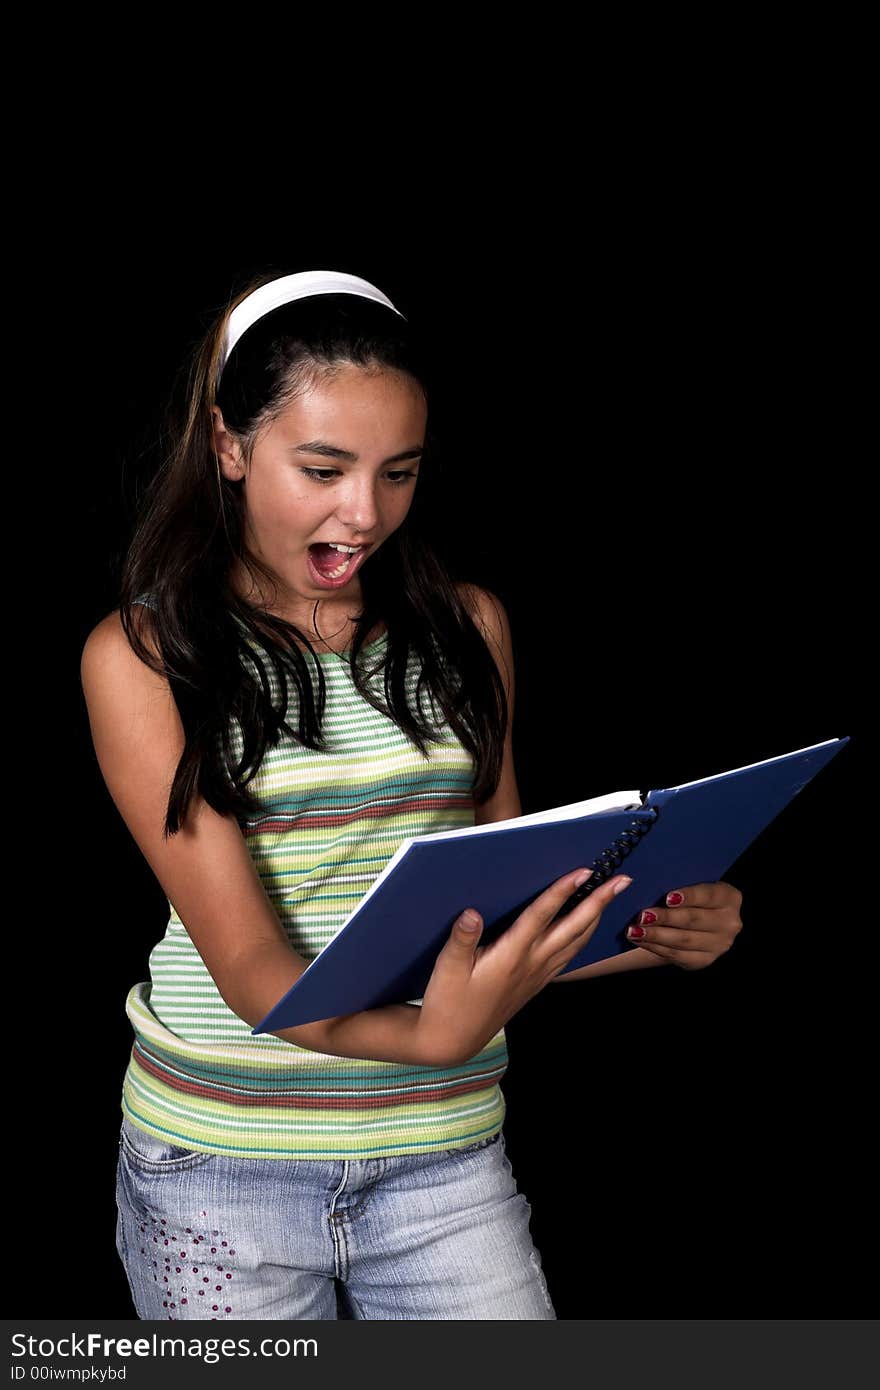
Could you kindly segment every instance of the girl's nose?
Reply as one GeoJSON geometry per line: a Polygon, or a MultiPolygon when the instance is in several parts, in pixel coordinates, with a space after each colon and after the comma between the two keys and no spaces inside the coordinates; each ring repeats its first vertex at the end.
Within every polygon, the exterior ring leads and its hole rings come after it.
{"type": "Polygon", "coordinates": [[[361,485],[353,484],[346,492],[336,513],[341,524],[347,527],[349,531],[358,535],[371,535],[376,528],[380,516],[375,484],[365,480],[361,485]]]}

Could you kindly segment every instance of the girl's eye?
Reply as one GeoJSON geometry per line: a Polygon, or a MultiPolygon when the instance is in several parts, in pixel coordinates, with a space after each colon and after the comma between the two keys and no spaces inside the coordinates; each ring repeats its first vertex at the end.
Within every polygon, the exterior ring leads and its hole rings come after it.
{"type": "Polygon", "coordinates": [[[303,467],[300,471],[306,476],[320,483],[326,483],[331,481],[333,477],[337,476],[337,470],[322,470],[313,468],[303,467]]]}
{"type": "MultiPolygon", "coordinates": [[[[300,472],[320,483],[331,483],[335,477],[340,476],[339,470],[302,467],[300,472]]],[[[415,471],[405,471],[397,470],[385,476],[395,486],[400,486],[405,484],[407,480],[418,476],[415,471]]]]}

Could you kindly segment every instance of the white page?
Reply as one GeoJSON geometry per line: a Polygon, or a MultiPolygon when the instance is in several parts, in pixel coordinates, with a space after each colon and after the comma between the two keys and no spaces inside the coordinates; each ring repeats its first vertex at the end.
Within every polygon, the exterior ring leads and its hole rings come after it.
{"type": "Polygon", "coordinates": [[[621,809],[641,808],[641,799],[639,791],[627,791],[608,794],[598,797],[479,826],[467,827],[453,831],[431,833],[413,838],[419,842],[485,833],[536,823],[549,823],[621,809]]]}

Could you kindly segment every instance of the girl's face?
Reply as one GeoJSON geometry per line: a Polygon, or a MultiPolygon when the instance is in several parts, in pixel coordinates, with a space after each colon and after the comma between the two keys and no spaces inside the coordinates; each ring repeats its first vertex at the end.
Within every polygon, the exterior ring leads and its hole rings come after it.
{"type": "Polygon", "coordinates": [[[214,442],[223,476],[242,484],[248,545],[283,581],[276,602],[293,622],[311,613],[317,600],[347,608],[361,599],[359,569],[404,520],[412,504],[427,422],[427,405],[419,386],[408,376],[385,369],[373,373],[348,363],[301,397],[259,437],[247,470],[238,445],[225,430],[219,408],[214,406],[214,442]],[[359,548],[353,556],[329,548],[328,542],[359,548]]]}

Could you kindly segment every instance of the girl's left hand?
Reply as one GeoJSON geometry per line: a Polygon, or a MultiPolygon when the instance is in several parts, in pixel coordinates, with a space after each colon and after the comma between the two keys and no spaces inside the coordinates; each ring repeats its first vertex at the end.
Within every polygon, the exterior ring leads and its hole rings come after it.
{"type": "Polygon", "coordinates": [[[696,884],[668,892],[666,899],[667,907],[655,907],[644,910],[627,930],[627,938],[643,949],[669,962],[688,970],[704,969],[731,947],[742,926],[740,914],[742,893],[730,883],[720,881],[696,884]]]}

